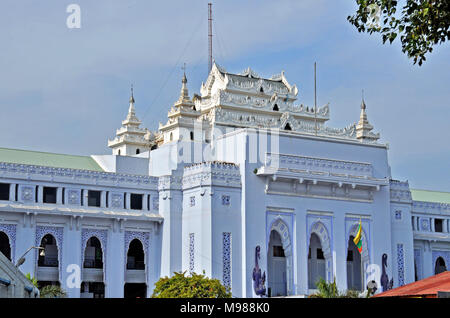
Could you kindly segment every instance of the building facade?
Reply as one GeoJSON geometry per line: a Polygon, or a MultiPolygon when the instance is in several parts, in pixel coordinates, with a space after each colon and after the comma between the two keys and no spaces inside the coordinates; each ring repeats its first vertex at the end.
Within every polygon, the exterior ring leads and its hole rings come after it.
{"type": "Polygon", "coordinates": [[[313,292],[319,278],[337,282],[339,289],[365,289],[369,281],[375,280],[380,291],[399,286],[447,270],[450,263],[450,194],[410,189],[407,181],[392,180],[388,157],[388,146],[380,141],[368,119],[366,105],[362,100],[358,121],[344,128],[329,127],[330,105],[316,108],[297,103],[298,88],[288,82],[283,72],[265,79],[249,68],[238,74],[232,74],[215,63],[199,94],[189,97],[186,75],[183,75],[180,97],[169,110],[167,122],[153,132],[140,126],[132,93],[127,116],[113,139],[107,142],[113,155],[74,156],[7,149],[0,149],[0,246],[4,254],[13,261],[30,246],[44,246],[45,255],[29,255],[20,270],[35,273],[41,285],[59,284],[73,297],[149,297],[157,280],[176,271],[198,272],[219,279],[238,297],[260,297],[284,295],[305,295],[313,292]],[[358,251],[353,241],[360,223],[362,227],[362,253],[358,251]],[[76,284],[78,271],[81,285],[76,284]]]}

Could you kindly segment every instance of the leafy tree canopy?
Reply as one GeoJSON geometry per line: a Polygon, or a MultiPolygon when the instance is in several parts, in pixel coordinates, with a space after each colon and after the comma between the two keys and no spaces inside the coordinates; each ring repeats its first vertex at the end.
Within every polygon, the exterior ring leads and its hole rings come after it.
{"type": "Polygon", "coordinates": [[[450,33],[449,29],[450,21],[450,0],[403,0],[404,6],[400,9],[399,1],[391,0],[356,0],[358,7],[356,14],[352,16],[348,16],[347,20],[356,27],[359,32],[378,33],[382,35],[383,45],[388,40],[391,44],[399,35],[402,46],[402,50],[408,57],[413,59],[414,63],[421,65],[426,59],[425,55],[432,52],[433,46],[444,43],[446,40],[450,40],[450,33]]]}
{"type": "Polygon", "coordinates": [[[67,297],[67,295],[65,291],[59,286],[53,285],[46,285],[48,286],[44,286],[40,291],[40,298],[63,298],[67,297]]]}
{"type": "Polygon", "coordinates": [[[175,272],[173,277],[168,278],[167,276],[162,278],[156,283],[152,298],[231,298],[231,292],[225,287],[224,287],[218,279],[212,279],[200,274],[193,273],[189,276],[185,276],[185,272],[175,272]]]}

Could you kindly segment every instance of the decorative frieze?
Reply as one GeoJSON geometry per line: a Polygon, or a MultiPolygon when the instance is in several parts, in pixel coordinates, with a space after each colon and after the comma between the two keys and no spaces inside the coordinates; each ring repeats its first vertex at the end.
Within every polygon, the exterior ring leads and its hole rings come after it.
{"type": "MultiPolygon", "coordinates": [[[[95,184],[97,185],[102,184],[106,185],[113,184],[131,184],[134,186],[140,186],[156,190],[158,179],[159,178],[150,176],[125,174],[119,173],[103,172],[87,170],[49,167],[43,166],[30,165],[0,162],[0,173],[6,174],[11,173],[17,178],[18,175],[23,175],[23,179],[29,179],[47,181],[50,177],[54,182],[56,178],[61,178],[60,182],[70,183],[95,184]]],[[[26,197],[20,197],[25,200],[33,199],[34,191],[33,189],[28,189],[27,192],[22,191],[22,194],[26,197]]]]}
{"type": "Polygon", "coordinates": [[[295,155],[272,153],[266,153],[265,166],[271,166],[279,168],[300,171],[313,171],[328,172],[329,174],[342,175],[357,177],[373,177],[373,166],[368,163],[356,162],[322,158],[301,156],[295,155]]]}
{"type": "Polygon", "coordinates": [[[241,187],[241,180],[239,167],[233,164],[218,162],[203,162],[205,163],[195,164],[191,166],[185,167],[182,182],[183,190],[200,186],[216,186],[237,187],[241,187]]]}
{"type": "Polygon", "coordinates": [[[159,191],[168,190],[181,190],[182,186],[182,176],[168,175],[167,176],[163,176],[159,177],[158,184],[158,189],[159,191]]]}
{"type": "Polygon", "coordinates": [[[413,200],[412,205],[413,212],[420,213],[440,214],[443,213],[450,213],[450,204],[445,203],[433,202],[418,201],[414,201],[413,200]]]}

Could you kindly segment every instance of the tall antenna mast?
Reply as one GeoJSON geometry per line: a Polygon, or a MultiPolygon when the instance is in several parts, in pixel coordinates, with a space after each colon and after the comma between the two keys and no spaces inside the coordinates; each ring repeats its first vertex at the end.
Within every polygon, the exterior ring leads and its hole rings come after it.
{"type": "Polygon", "coordinates": [[[317,98],[316,81],[316,61],[314,64],[314,113],[315,131],[315,135],[317,136],[318,127],[317,126],[317,98]]]}
{"type": "Polygon", "coordinates": [[[208,3],[208,58],[209,56],[208,65],[208,76],[212,68],[212,58],[213,60],[212,53],[212,3],[208,3]]]}

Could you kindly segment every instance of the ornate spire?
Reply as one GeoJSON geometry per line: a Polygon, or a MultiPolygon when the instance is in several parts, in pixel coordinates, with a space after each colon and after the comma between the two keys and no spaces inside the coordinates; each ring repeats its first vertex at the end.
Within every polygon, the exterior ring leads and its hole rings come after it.
{"type": "Polygon", "coordinates": [[[362,95],[362,100],[360,108],[361,108],[360,118],[357,125],[356,126],[356,138],[360,140],[361,141],[366,140],[375,141],[379,139],[379,135],[378,133],[376,134],[372,132],[373,127],[369,122],[367,118],[366,109],[366,105],[364,99],[362,95]]]}
{"type": "Polygon", "coordinates": [[[133,85],[131,85],[131,92],[129,100],[129,106],[128,113],[126,119],[122,121],[122,127],[116,130],[116,137],[112,140],[108,140],[108,146],[113,149],[113,154],[118,155],[134,155],[139,153],[143,151],[149,150],[148,142],[145,140],[144,136],[148,130],[139,127],[142,122],[137,118],[134,105],[135,103],[133,85]]]}
{"type": "Polygon", "coordinates": [[[182,86],[180,93],[180,96],[178,100],[175,104],[175,106],[183,105],[187,105],[191,106],[192,105],[192,101],[190,100],[187,85],[187,79],[185,71],[186,69],[186,65],[185,62],[182,68],[183,69],[182,86]]]}

